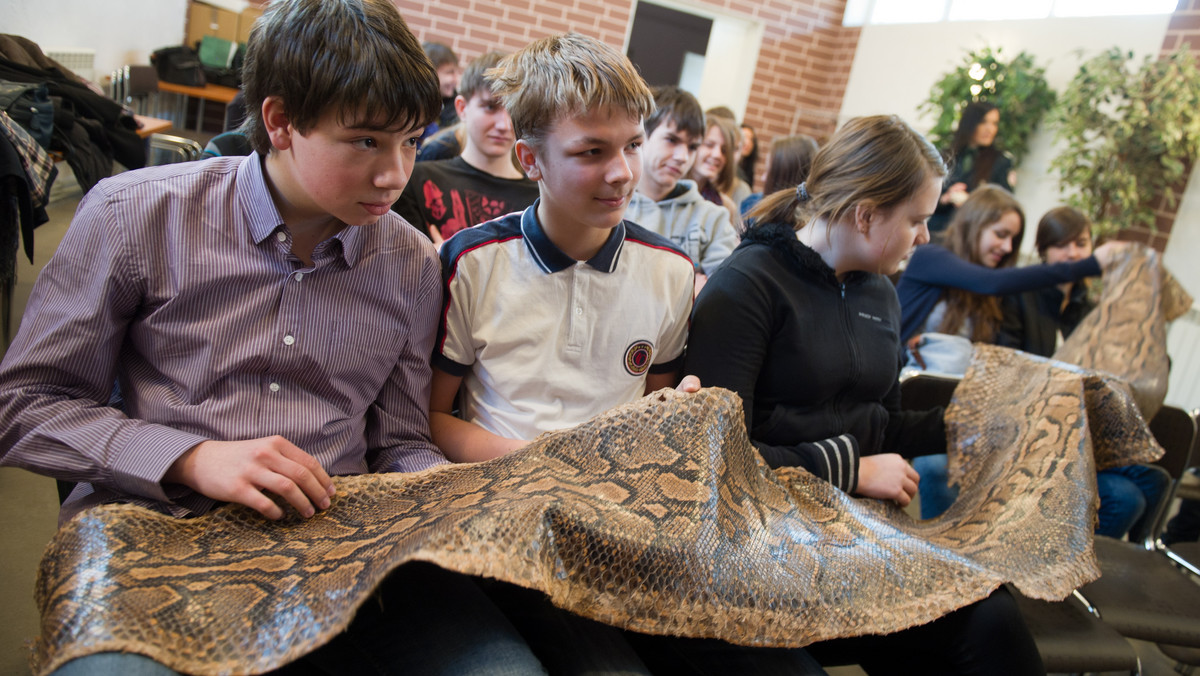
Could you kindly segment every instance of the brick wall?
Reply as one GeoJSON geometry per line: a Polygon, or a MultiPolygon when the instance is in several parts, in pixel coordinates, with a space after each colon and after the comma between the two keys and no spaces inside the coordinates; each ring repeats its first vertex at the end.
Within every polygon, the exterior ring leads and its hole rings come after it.
{"type": "MultiPolygon", "coordinates": [[[[1160,251],[1164,251],[1174,224],[1178,205],[1188,184],[1189,170],[1180,182],[1171,188],[1172,196],[1158,196],[1155,210],[1156,222],[1156,231],[1141,227],[1128,229],[1122,232],[1120,238],[1149,244],[1160,251]]],[[[1172,53],[1182,44],[1187,46],[1195,57],[1200,58],[1200,0],[1180,0],[1169,24],[1159,56],[1166,56],[1172,53]]]]}
{"type": "MultiPolygon", "coordinates": [[[[858,40],[859,29],[841,27],[846,0],[692,0],[691,5],[763,24],[764,34],[759,60],[754,72],[745,121],[757,129],[761,148],[766,149],[774,137],[804,132],[823,140],[834,131],[858,40]]],[[[635,0],[453,0],[439,0],[432,4],[421,0],[393,0],[419,39],[440,41],[450,45],[464,62],[491,49],[514,51],[541,37],[571,29],[622,49],[634,14],[635,0]]]]}

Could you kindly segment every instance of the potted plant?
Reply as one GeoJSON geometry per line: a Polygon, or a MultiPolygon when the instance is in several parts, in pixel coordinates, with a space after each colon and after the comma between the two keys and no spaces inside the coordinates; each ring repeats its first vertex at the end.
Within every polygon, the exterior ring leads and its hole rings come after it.
{"type": "Polygon", "coordinates": [[[937,115],[937,121],[929,133],[930,140],[940,148],[949,147],[962,110],[971,101],[987,101],[996,105],[1001,112],[997,145],[1012,155],[1016,165],[1028,150],[1029,139],[1045,114],[1055,103],[1055,93],[1046,82],[1043,68],[1036,66],[1031,56],[1023,51],[1010,61],[1006,61],[1001,48],[984,47],[978,50],[969,51],[959,66],[944,75],[933,87],[929,97],[920,107],[921,113],[937,115]]]}
{"type": "Polygon", "coordinates": [[[1133,62],[1133,53],[1113,48],[1084,63],[1064,93],[1054,114],[1058,138],[1064,142],[1062,151],[1051,164],[1059,172],[1063,186],[1069,189],[1067,201],[1093,219],[1097,234],[1113,234],[1134,225],[1156,230],[1154,208],[1160,196],[1165,196],[1168,206],[1174,206],[1175,194],[1171,188],[1186,179],[1200,149],[1200,70],[1190,52],[1182,48],[1164,58],[1146,57],[1138,68],[1133,62]]]}

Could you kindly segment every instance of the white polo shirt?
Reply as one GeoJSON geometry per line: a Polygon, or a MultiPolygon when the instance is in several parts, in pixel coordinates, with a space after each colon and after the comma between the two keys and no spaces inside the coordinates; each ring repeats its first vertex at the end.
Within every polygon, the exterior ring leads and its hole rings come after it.
{"type": "Polygon", "coordinates": [[[449,374],[463,376],[461,416],[501,436],[530,440],[544,432],[573,426],[643,395],[647,372],[672,372],[681,367],[693,297],[693,263],[669,241],[626,220],[616,227],[599,253],[587,262],[576,262],[551,243],[538,222],[535,204],[527,209],[459,232],[441,250],[445,288],[444,309],[433,364],[449,374]]]}

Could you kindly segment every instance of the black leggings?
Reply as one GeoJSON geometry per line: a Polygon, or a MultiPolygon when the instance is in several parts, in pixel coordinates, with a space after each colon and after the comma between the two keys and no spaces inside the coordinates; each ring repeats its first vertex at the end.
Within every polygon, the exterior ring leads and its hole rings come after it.
{"type": "Polygon", "coordinates": [[[1043,675],[1045,669],[1035,643],[1010,593],[1002,586],[989,597],[926,624],[887,635],[838,639],[810,645],[805,649],[824,666],[858,664],[872,676],[934,674],[984,676],[1043,675]]]}

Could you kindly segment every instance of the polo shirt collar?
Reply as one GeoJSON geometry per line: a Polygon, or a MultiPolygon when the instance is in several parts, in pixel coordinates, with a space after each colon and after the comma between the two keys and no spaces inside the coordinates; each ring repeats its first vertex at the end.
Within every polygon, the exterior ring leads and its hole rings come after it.
{"type": "MultiPolygon", "coordinates": [[[[267,187],[264,166],[265,158],[255,151],[245,158],[237,170],[238,187],[237,192],[242,211],[246,219],[251,236],[255,244],[260,244],[285,224],[267,187]]],[[[349,267],[353,267],[363,249],[363,233],[358,232],[362,227],[346,226],[332,238],[340,242],[340,254],[349,267]]]]}
{"type": "MultiPolygon", "coordinates": [[[[542,228],[536,214],[540,198],[521,214],[521,229],[524,241],[538,265],[544,272],[552,274],[575,265],[576,261],[553,244],[542,228]]],[[[623,219],[613,230],[601,249],[585,263],[598,271],[608,273],[613,272],[616,268],[626,235],[625,223],[623,219]]]]}

